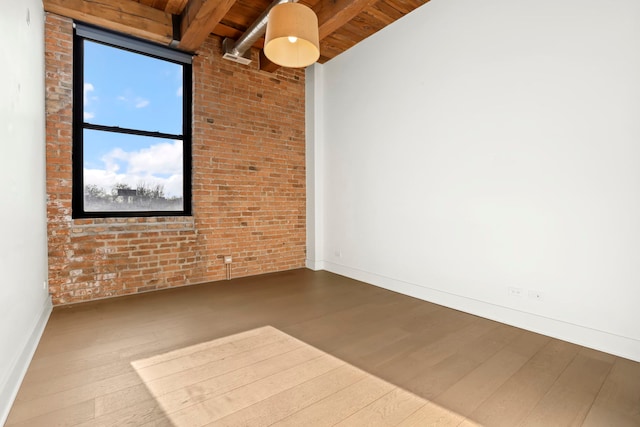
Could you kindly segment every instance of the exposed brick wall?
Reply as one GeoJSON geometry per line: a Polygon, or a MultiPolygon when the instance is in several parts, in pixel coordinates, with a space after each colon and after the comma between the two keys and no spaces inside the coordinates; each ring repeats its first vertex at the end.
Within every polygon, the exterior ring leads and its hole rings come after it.
{"type": "Polygon", "coordinates": [[[224,255],[233,255],[232,277],[238,277],[303,267],[305,255],[304,71],[281,69],[274,74],[260,71],[256,61],[248,67],[221,59],[220,39],[210,37],[194,60],[193,175],[193,217],[71,219],[72,166],[72,21],[49,13],[46,18],[47,169],[49,253],[49,285],[55,305],[225,279],[224,255]]]}

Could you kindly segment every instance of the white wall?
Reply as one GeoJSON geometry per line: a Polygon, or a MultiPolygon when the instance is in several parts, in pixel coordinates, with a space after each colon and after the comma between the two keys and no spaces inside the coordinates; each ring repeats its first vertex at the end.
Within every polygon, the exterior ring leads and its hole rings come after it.
{"type": "Polygon", "coordinates": [[[324,224],[320,235],[311,239],[323,242],[314,262],[335,272],[449,306],[631,358],[640,361],[640,87],[640,3],[636,0],[544,0],[533,2],[507,0],[434,0],[323,66],[323,92],[310,95],[322,109],[320,119],[323,159],[319,167],[323,176],[320,212],[324,224]],[[522,289],[523,297],[509,296],[508,286],[522,289]],[[529,297],[529,290],[542,294],[542,301],[529,297]]]}
{"type": "Polygon", "coordinates": [[[42,2],[37,0],[24,0],[18,1],[0,0],[0,29],[0,100],[0,192],[2,200],[0,216],[0,425],[3,424],[51,309],[51,302],[43,283],[47,280],[45,161],[44,98],[44,16],[42,2]]]}
{"type": "Polygon", "coordinates": [[[306,210],[306,267],[313,270],[323,270],[324,266],[321,261],[315,261],[322,258],[323,238],[323,173],[322,169],[323,155],[322,150],[323,146],[322,142],[324,138],[323,133],[323,83],[321,67],[308,67],[306,71],[305,85],[306,105],[305,111],[306,155],[306,193],[307,197],[306,210]]]}

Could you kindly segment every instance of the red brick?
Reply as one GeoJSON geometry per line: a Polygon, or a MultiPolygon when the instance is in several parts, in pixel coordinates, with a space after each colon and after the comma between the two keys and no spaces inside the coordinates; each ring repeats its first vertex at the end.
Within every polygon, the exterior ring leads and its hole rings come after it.
{"type": "Polygon", "coordinates": [[[225,279],[224,255],[233,255],[232,277],[238,277],[303,267],[305,256],[305,198],[304,71],[283,68],[272,74],[260,71],[256,63],[245,66],[221,59],[220,38],[210,37],[194,59],[193,176],[193,217],[71,219],[72,95],[72,20],[47,13],[45,25],[46,39],[45,49],[47,109],[47,170],[49,257],[49,282],[54,304],[64,304],[225,279]]]}

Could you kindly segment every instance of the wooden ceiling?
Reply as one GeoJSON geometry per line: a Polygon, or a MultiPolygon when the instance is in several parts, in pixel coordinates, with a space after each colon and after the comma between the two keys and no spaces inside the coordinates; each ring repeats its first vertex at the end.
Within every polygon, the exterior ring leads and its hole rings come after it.
{"type": "MultiPolygon", "coordinates": [[[[210,33],[237,40],[270,4],[273,0],[43,0],[45,10],[78,20],[165,44],[169,44],[176,40],[180,49],[195,53],[210,33]]],[[[321,54],[319,62],[324,63],[430,0],[300,0],[299,2],[312,8],[318,16],[321,54]]],[[[270,63],[261,55],[261,68],[270,71],[278,68],[270,63]]],[[[261,49],[264,41],[260,39],[254,46],[261,49]]]]}

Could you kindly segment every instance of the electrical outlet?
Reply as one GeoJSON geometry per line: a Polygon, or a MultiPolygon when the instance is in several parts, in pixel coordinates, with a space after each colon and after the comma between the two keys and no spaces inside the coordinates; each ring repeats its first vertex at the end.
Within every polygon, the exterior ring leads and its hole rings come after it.
{"type": "Polygon", "coordinates": [[[227,264],[231,264],[232,262],[232,256],[230,255],[228,256],[224,256],[224,263],[227,264]]]}
{"type": "Polygon", "coordinates": [[[338,249],[334,251],[334,253],[335,257],[340,258],[341,256],[341,251],[338,249]]]}
{"type": "Polygon", "coordinates": [[[539,301],[543,300],[543,296],[541,292],[536,290],[529,290],[528,295],[530,299],[533,299],[539,301]]]}
{"type": "Polygon", "coordinates": [[[48,290],[48,284],[46,280],[44,280],[43,283],[43,288],[44,290],[48,290]]]}
{"type": "Polygon", "coordinates": [[[508,293],[510,296],[517,297],[522,297],[523,295],[523,290],[520,288],[512,287],[508,287],[508,293]]]}

